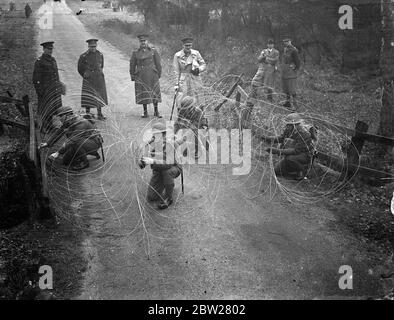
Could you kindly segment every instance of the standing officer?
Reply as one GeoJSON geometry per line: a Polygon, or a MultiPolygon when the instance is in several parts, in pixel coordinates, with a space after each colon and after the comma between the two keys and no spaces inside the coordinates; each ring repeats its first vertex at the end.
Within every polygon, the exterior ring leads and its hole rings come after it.
{"type": "Polygon", "coordinates": [[[271,102],[274,100],[272,95],[275,83],[275,73],[277,70],[279,58],[279,51],[274,48],[274,39],[269,39],[267,43],[267,48],[263,50],[258,58],[259,65],[258,70],[252,80],[252,91],[250,97],[253,98],[257,98],[258,89],[263,88],[267,91],[267,99],[271,102]]]}
{"type": "Polygon", "coordinates": [[[285,46],[282,61],[282,89],[286,96],[286,101],[284,105],[287,108],[292,109],[291,98],[293,98],[293,109],[297,108],[296,107],[297,81],[297,73],[300,68],[301,64],[297,48],[293,46],[290,39],[287,38],[283,40],[285,46]]]}
{"type": "Polygon", "coordinates": [[[32,81],[38,98],[38,113],[41,117],[43,122],[43,127],[47,127],[58,109],[62,106],[61,94],[65,94],[65,86],[59,79],[58,67],[55,59],[52,55],[54,47],[54,41],[49,41],[40,44],[43,48],[43,54],[36,61],[34,65],[33,77],[32,81]]]}
{"type": "Polygon", "coordinates": [[[133,51],[130,61],[130,72],[131,80],[135,82],[135,90],[136,104],[143,104],[143,113],[142,118],[148,118],[147,104],[153,103],[154,107],[154,116],[160,118],[161,118],[158,111],[158,103],[161,102],[161,96],[159,80],[161,76],[162,68],[159,54],[153,46],[149,46],[147,41],[148,36],[144,34],[138,36],[140,43],[139,49],[133,51]]]}
{"type": "Polygon", "coordinates": [[[202,83],[200,75],[206,68],[206,64],[199,51],[192,49],[193,42],[193,38],[188,37],[183,39],[182,40],[183,46],[182,50],[175,53],[173,62],[176,79],[176,83],[175,90],[179,91],[184,95],[193,96],[198,99],[198,88],[202,86],[202,83]]]}
{"type": "Polygon", "coordinates": [[[182,144],[185,140],[184,138],[175,140],[175,137],[168,137],[166,125],[163,123],[155,123],[152,128],[153,137],[149,143],[155,145],[151,150],[150,157],[142,157],[138,164],[142,170],[147,165],[151,165],[152,173],[153,173],[149,184],[147,195],[148,201],[155,201],[160,200],[158,208],[161,209],[167,209],[173,202],[174,179],[181,175],[182,167],[176,160],[176,154],[178,146],[182,144]]]}
{"type": "Polygon", "coordinates": [[[86,41],[88,44],[88,50],[80,56],[78,63],[78,72],[83,78],[81,100],[81,107],[86,109],[86,113],[90,113],[90,108],[97,108],[97,115],[99,120],[105,120],[101,108],[108,104],[107,94],[104,73],[103,74],[104,60],[103,54],[97,50],[97,45],[98,39],[90,39],[86,41]]]}

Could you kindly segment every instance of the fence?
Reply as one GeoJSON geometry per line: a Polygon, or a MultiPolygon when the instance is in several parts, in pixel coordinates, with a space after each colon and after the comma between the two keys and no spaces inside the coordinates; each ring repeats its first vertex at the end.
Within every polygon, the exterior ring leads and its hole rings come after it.
{"type": "Polygon", "coordinates": [[[38,218],[48,217],[52,217],[53,213],[49,203],[47,180],[45,165],[45,158],[43,153],[38,147],[41,142],[41,137],[39,127],[36,123],[32,106],[29,102],[29,98],[26,94],[21,100],[9,97],[0,96],[0,103],[13,104],[25,120],[26,121],[15,121],[10,119],[0,118],[0,128],[4,125],[15,127],[24,130],[29,136],[29,143],[27,152],[29,160],[34,164],[35,185],[31,187],[36,196],[28,200],[34,203],[29,203],[29,207],[33,208],[31,214],[31,219],[34,220],[38,218]]]}

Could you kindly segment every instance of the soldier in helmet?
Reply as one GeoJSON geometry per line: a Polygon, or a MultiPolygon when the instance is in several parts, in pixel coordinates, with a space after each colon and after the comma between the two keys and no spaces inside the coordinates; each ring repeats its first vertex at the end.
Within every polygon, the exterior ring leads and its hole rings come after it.
{"type": "Polygon", "coordinates": [[[208,129],[208,122],[204,115],[203,111],[196,105],[196,98],[189,96],[183,96],[180,102],[180,107],[178,110],[178,117],[174,125],[174,132],[177,133],[181,129],[189,129],[193,131],[195,142],[195,158],[198,158],[199,154],[198,145],[199,147],[199,129],[208,129]]]}
{"type": "Polygon", "coordinates": [[[81,170],[90,166],[86,155],[93,155],[99,160],[100,156],[97,151],[102,146],[103,140],[101,135],[95,126],[94,120],[90,116],[84,117],[74,114],[72,108],[65,106],[59,110],[57,115],[62,125],[55,134],[51,136],[48,142],[40,144],[40,148],[51,147],[64,135],[66,136],[67,140],[57,152],[51,154],[49,158],[52,161],[56,160],[59,156],[62,156],[63,165],[70,166],[72,170],[81,170]]]}
{"type": "Polygon", "coordinates": [[[53,117],[62,105],[61,95],[65,93],[65,85],[60,81],[58,69],[56,60],[52,55],[54,47],[54,41],[49,41],[41,43],[43,49],[43,54],[35,61],[32,80],[38,99],[38,114],[42,117],[43,127],[47,127],[51,122],[53,117]]]}
{"type": "Polygon", "coordinates": [[[296,47],[291,44],[291,39],[287,38],[283,40],[283,42],[285,47],[282,59],[282,71],[281,75],[282,81],[282,89],[286,97],[285,107],[291,109],[296,109],[297,105],[296,101],[297,91],[297,74],[300,68],[301,64],[298,51],[296,47]]]}
{"type": "Polygon", "coordinates": [[[167,209],[173,202],[173,192],[175,185],[174,181],[181,173],[182,167],[177,160],[177,149],[185,140],[183,137],[181,138],[171,135],[169,128],[166,127],[165,123],[160,122],[154,124],[151,132],[153,136],[149,143],[150,147],[150,156],[146,156],[142,157],[138,164],[141,169],[150,164],[153,174],[149,183],[147,197],[148,201],[155,201],[160,200],[158,208],[161,209],[167,209]]]}
{"type": "Polygon", "coordinates": [[[175,90],[180,92],[184,95],[187,95],[195,97],[198,99],[198,93],[199,89],[202,85],[200,74],[206,70],[206,64],[199,51],[192,49],[193,42],[193,38],[188,37],[183,39],[182,38],[183,49],[175,53],[173,63],[176,80],[175,90]]]}
{"type": "Polygon", "coordinates": [[[98,39],[90,39],[86,41],[88,44],[88,50],[80,56],[78,63],[78,72],[83,78],[81,100],[81,107],[86,109],[86,113],[90,113],[90,108],[97,108],[97,115],[99,120],[106,120],[102,112],[102,108],[108,104],[106,85],[103,71],[104,65],[104,58],[102,53],[97,50],[97,45],[98,39]]]}
{"type": "Polygon", "coordinates": [[[153,103],[154,109],[154,116],[160,118],[161,118],[158,111],[158,103],[161,102],[161,96],[159,80],[161,76],[162,68],[159,54],[156,49],[148,44],[148,36],[144,34],[137,36],[140,42],[140,46],[137,50],[133,51],[130,62],[130,72],[131,80],[135,82],[135,90],[136,104],[143,104],[143,111],[142,118],[147,118],[148,116],[147,105],[153,103]]]}
{"type": "Polygon", "coordinates": [[[274,169],[276,174],[295,179],[303,179],[311,162],[315,148],[313,142],[314,138],[310,131],[304,126],[303,120],[298,113],[291,113],[285,117],[284,121],[286,125],[283,134],[277,137],[272,137],[261,135],[262,139],[268,142],[275,143],[282,143],[281,147],[279,148],[270,147],[266,149],[267,152],[284,156],[277,164],[276,162],[274,169]]]}

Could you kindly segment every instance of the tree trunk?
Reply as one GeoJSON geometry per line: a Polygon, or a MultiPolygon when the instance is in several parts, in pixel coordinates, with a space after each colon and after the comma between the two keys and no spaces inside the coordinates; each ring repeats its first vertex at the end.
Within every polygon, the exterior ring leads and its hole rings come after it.
{"type": "Polygon", "coordinates": [[[389,0],[381,0],[382,24],[382,40],[380,60],[380,67],[382,79],[382,88],[381,110],[380,119],[379,134],[390,137],[394,137],[394,16],[393,12],[394,8],[394,3],[389,0]]]}

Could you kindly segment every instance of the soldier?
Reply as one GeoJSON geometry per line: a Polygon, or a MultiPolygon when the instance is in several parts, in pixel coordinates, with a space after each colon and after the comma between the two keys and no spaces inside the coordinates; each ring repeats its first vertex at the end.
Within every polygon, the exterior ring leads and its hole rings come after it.
{"type": "Polygon", "coordinates": [[[86,114],[90,113],[90,108],[97,108],[97,115],[99,120],[106,120],[102,113],[102,107],[106,106],[108,103],[105,79],[103,71],[104,63],[104,58],[102,53],[97,50],[97,45],[98,39],[90,39],[86,41],[88,44],[88,50],[80,56],[78,63],[78,72],[83,78],[81,100],[81,107],[86,109],[86,114]]]}
{"type": "Polygon", "coordinates": [[[274,43],[273,39],[269,39],[267,43],[267,48],[263,50],[258,58],[259,65],[258,70],[252,80],[252,91],[250,95],[251,98],[257,98],[258,88],[264,88],[267,92],[267,99],[271,102],[274,100],[272,95],[275,83],[275,73],[277,69],[279,58],[279,51],[274,48],[274,43]]]}
{"type": "Polygon", "coordinates": [[[61,95],[65,93],[65,86],[59,79],[58,67],[55,59],[52,55],[54,47],[54,41],[48,41],[40,44],[43,48],[43,54],[35,62],[32,81],[36,91],[38,100],[38,114],[42,117],[43,127],[46,127],[56,113],[56,112],[62,105],[61,95]]]}
{"type": "Polygon", "coordinates": [[[280,148],[268,147],[266,151],[273,154],[284,155],[283,159],[276,163],[274,169],[276,174],[292,178],[298,180],[303,179],[311,162],[315,148],[313,143],[314,137],[308,129],[304,126],[303,121],[299,114],[295,113],[291,113],[285,117],[284,121],[286,126],[281,136],[277,137],[270,137],[262,135],[261,137],[268,142],[278,143],[282,144],[280,148]]]}
{"type": "Polygon", "coordinates": [[[61,154],[63,165],[70,166],[72,170],[81,170],[89,167],[89,162],[86,155],[92,155],[96,157],[96,159],[100,159],[100,156],[97,151],[102,145],[103,141],[101,135],[96,128],[93,120],[88,116],[85,118],[74,114],[72,108],[64,106],[59,110],[58,117],[62,124],[56,133],[52,135],[48,142],[40,144],[40,148],[51,147],[65,134],[68,140],[57,152],[51,154],[49,158],[52,161],[56,160],[61,154]]]}
{"type": "Polygon", "coordinates": [[[206,70],[206,64],[199,51],[192,49],[193,42],[193,38],[188,37],[183,39],[182,40],[183,44],[183,48],[180,52],[175,53],[173,62],[176,79],[176,83],[175,90],[180,92],[184,95],[195,96],[198,100],[198,88],[202,86],[200,74],[206,70]]]}
{"type": "Polygon", "coordinates": [[[147,104],[153,103],[154,107],[154,116],[160,118],[161,118],[158,111],[158,103],[161,102],[161,96],[159,80],[161,76],[162,68],[159,54],[153,46],[148,46],[148,36],[144,34],[138,36],[140,43],[139,49],[133,51],[130,61],[130,72],[131,80],[135,82],[135,92],[136,104],[143,104],[143,111],[142,118],[148,118],[147,104]]]}
{"type": "Polygon", "coordinates": [[[165,123],[157,123],[153,125],[152,132],[153,136],[149,144],[154,144],[154,148],[151,149],[151,157],[142,157],[138,164],[141,169],[150,164],[153,172],[149,185],[147,195],[148,201],[155,201],[160,200],[158,208],[161,209],[167,209],[173,202],[174,179],[180,175],[182,171],[182,166],[176,161],[176,150],[178,146],[182,144],[185,140],[167,136],[167,129],[165,123]]]}
{"type": "Polygon", "coordinates": [[[287,108],[291,109],[296,109],[297,79],[297,72],[300,68],[301,64],[297,48],[293,46],[290,39],[287,38],[283,40],[285,46],[282,61],[282,89],[286,96],[286,101],[284,105],[287,108]],[[293,108],[291,102],[291,98],[293,98],[293,108]]]}
{"type": "MultiPolygon", "coordinates": [[[[180,103],[180,107],[178,113],[178,117],[174,125],[174,130],[175,134],[181,129],[191,129],[195,137],[195,158],[199,157],[198,147],[199,145],[199,140],[198,129],[208,129],[208,123],[206,118],[205,118],[202,110],[196,106],[195,107],[196,100],[194,97],[188,96],[184,96],[180,103]]],[[[186,156],[186,154],[183,155],[186,156]]]]}
{"type": "Polygon", "coordinates": [[[25,17],[28,18],[29,18],[32,12],[31,8],[27,2],[24,9],[25,11],[25,17]]]}

